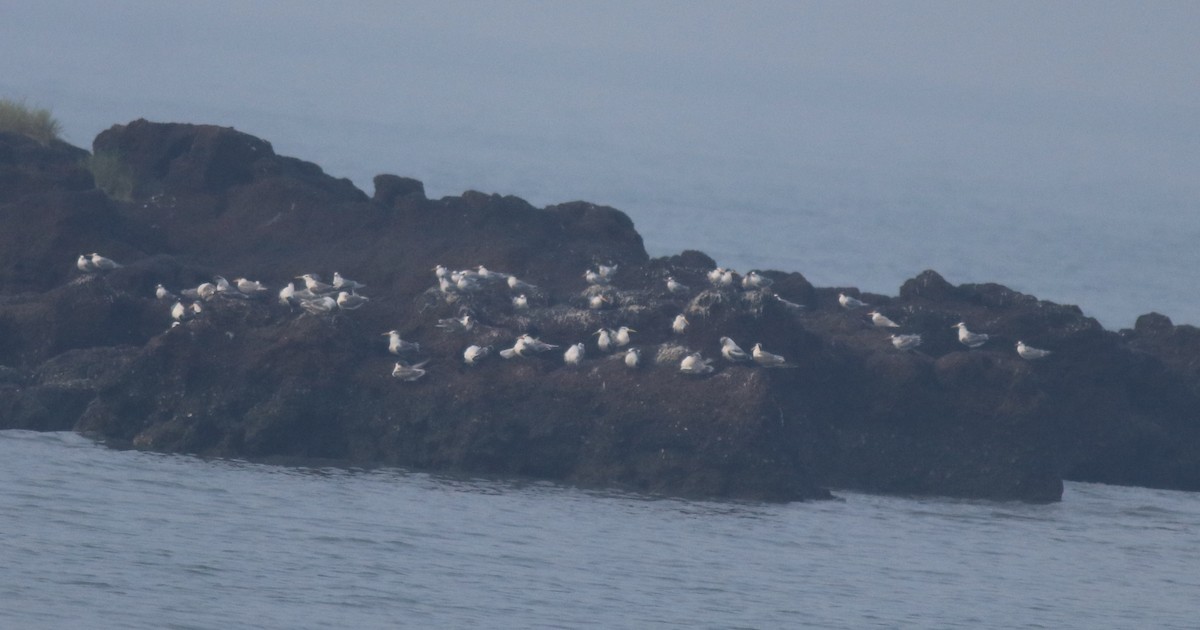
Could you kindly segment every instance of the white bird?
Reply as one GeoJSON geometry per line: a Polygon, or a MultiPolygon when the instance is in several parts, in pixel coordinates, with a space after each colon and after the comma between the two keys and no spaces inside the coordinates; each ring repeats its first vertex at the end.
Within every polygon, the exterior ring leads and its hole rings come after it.
{"type": "Polygon", "coordinates": [[[365,284],[343,277],[340,273],[335,271],[333,274],[332,286],[336,289],[343,291],[350,291],[352,292],[358,289],[362,289],[368,287],[365,284]]]}
{"type": "Polygon", "coordinates": [[[464,364],[473,366],[477,364],[489,355],[491,351],[491,346],[484,346],[472,345],[464,350],[463,356],[464,364]]]}
{"type": "Polygon", "coordinates": [[[182,302],[176,301],[171,310],[171,315],[174,320],[182,322],[187,314],[187,310],[182,302]]]}
{"type": "Polygon", "coordinates": [[[98,270],[98,268],[94,265],[89,257],[85,255],[80,255],[77,260],[76,265],[81,272],[90,273],[98,270]]]}
{"type": "Polygon", "coordinates": [[[202,314],[203,309],[199,302],[193,302],[191,306],[192,316],[197,317],[202,314]]]}
{"type": "Polygon", "coordinates": [[[278,294],[278,300],[281,305],[290,306],[293,304],[293,300],[296,300],[294,283],[290,282],[280,290],[278,294]]]}
{"type": "Polygon", "coordinates": [[[676,334],[683,334],[689,325],[689,322],[683,314],[677,315],[672,324],[672,331],[676,334]]]}
{"type": "Polygon", "coordinates": [[[528,297],[523,293],[519,295],[512,298],[512,302],[514,310],[529,310],[528,297]]]}
{"type": "Polygon", "coordinates": [[[205,282],[198,286],[195,291],[199,298],[205,300],[210,300],[218,293],[217,285],[205,282]]]}
{"type": "Polygon", "coordinates": [[[344,310],[355,310],[368,303],[370,298],[353,293],[343,291],[338,294],[337,301],[338,306],[344,310]]]}
{"type": "Polygon", "coordinates": [[[872,311],[869,315],[874,326],[879,327],[897,328],[900,326],[892,320],[877,311],[872,311]]]}
{"type": "Polygon", "coordinates": [[[537,287],[533,285],[520,280],[514,275],[509,275],[507,279],[507,283],[510,288],[515,291],[533,291],[537,289],[537,287]]]}
{"type": "Polygon", "coordinates": [[[869,306],[868,304],[858,299],[839,292],[838,301],[841,306],[848,309],[853,309],[861,307],[869,306]]]}
{"type": "Polygon", "coordinates": [[[167,300],[174,299],[177,297],[168,290],[161,283],[156,285],[155,291],[155,295],[157,299],[162,300],[167,300]]]}
{"type": "Polygon", "coordinates": [[[455,283],[451,282],[448,277],[438,277],[439,289],[443,294],[454,293],[457,289],[455,283]]]}
{"type": "Polygon", "coordinates": [[[612,337],[617,347],[623,347],[629,345],[630,341],[631,341],[629,333],[633,332],[637,332],[636,330],[625,326],[620,326],[612,337]]]}
{"type": "Polygon", "coordinates": [[[505,359],[512,359],[518,357],[517,351],[517,347],[515,344],[513,348],[503,349],[498,352],[500,356],[505,359]]]}
{"type": "Polygon", "coordinates": [[[598,336],[597,345],[601,352],[606,353],[615,348],[615,343],[613,339],[613,332],[606,328],[601,328],[593,334],[598,336]]]}
{"type": "Polygon", "coordinates": [[[920,334],[907,334],[901,335],[891,334],[890,338],[893,345],[897,350],[910,350],[915,348],[921,344],[922,340],[920,334]]]}
{"type": "Polygon", "coordinates": [[[392,376],[407,382],[415,381],[426,375],[426,370],[422,368],[427,364],[429,360],[413,365],[403,361],[396,362],[392,372],[392,376]]]}
{"type": "Polygon", "coordinates": [[[611,281],[615,275],[618,269],[618,265],[606,265],[600,264],[597,268],[598,273],[603,277],[611,281]]]}
{"type": "Polygon", "coordinates": [[[625,365],[630,368],[637,368],[640,362],[640,351],[636,348],[630,348],[625,352],[624,361],[625,365]]]}
{"type": "Polygon", "coordinates": [[[447,332],[466,331],[473,330],[475,323],[469,313],[459,318],[449,318],[439,319],[435,327],[441,328],[447,332]]]}
{"type": "Polygon", "coordinates": [[[762,349],[762,343],[756,343],[752,350],[752,356],[755,362],[759,365],[766,368],[781,367],[792,367],[782,356],[770,353],[762,349]]]}
{"type": "Polygon", "coordinates": [[[767,287],[774,283],[772,280],[763,276],[756,271],[750,271],[742,280],[742,285],[744,289],[754,289],[767,287]]]}
{"type": "Polygon", "coordinates": [[[510,276],[509,274],[489,270],[483,265],[478,265],[477,272],[478,277],[485,281],[491,282],[495,281],[497,282],[506,281],[510,276]]]}
{"type": "Polygon", "coordinates": [[[213,278],[216,287],[217,293],[234,293],[235,289],[230,284],[224,277],[218,275],[213,278]]]}
{"type": "Polygon", "coordinates": [[[314,315],[328,314],[334,312],[338,306],[336,300],[328,296],[324,296],[318,298],[301,301],[301,307],[308,313],[314,315]]]}
{"type": "Polygon", "coordinates": [[[123,266],[112,260],[94,252],[90,254],[90,261],[95,268],[100,271],[110,271],[121,267],[123,266]]]}
{"type": "Polygon", "coordinates": [[[527,334],[522,334],[518,339],[513,349],[518,356],[525,357],[557,348],[560,346],[543,342],[527,334]]]}
{"type": "Polygon", "coordinates": [[[598,285],[607,285],[611,283],[611,279],[591,269],[588,269],[583,276],[589,284],[598,285]]]}
{"type": "Polygon", "coordinates": [[[722,288],[732,287],[734,283],[734,271],[728,269],[723,271],[723,272],[716,283],[717,287],[722,288]]]}
{"type": "Polygon", "coordinates": [[[726,271],[723,267],[717,267],[707,273],[707,277],[711,284],[715,286],[719,286],[726,271]]]}
{"type": "Polygon", "coordinates": [[[579,365],[584,357],[585,351],[585,347],[583,343],[578,343],[569,347],[564,354],[564,362],[569,365],[579,365]]]}
{"type": "Polygon", "coordinates": [[[606,304],[611,302],[608,298],[602,295],[594,295],[589,298],[589,308],[595,310],[603,308],[606,304]]]}
{"type": "Polygon", "coordinates": [[[1035,360],[1044,358],[1053,353],[1047,350],[1032,347],[1027,345],[1022,341],[1017,341],[1016,348],[1019,356],[1027,360],[1035,360]]]}
{"type": "Polygon", "coordinates": [[[246,295],[255,295],[269,290],[263,284],[257,281],[252,281],[245,278],[237,278],[234,283],[238,291],[246,295]]]}
{"type": "Polygon", "coordinates": [[[729,337],[721,337],[719,340],[722,346],[721,351],[722,356],[726,359],[733,362],[744,362],[751,361],[752,357],[742,349],[729,337]]]}
{"type": "Polygon", "coordinates": [[[388,351],[394,355],[399,355],[407,353],[420,351],[420,344],[417,342],[404,341],[397,330],[392,330],[381,334],[389,337],[388,344],[388,351]]]}
{"type": "Polygon", "coordinates": [[[714,368],[710,365],[713,359],[704,359],[700,353],[695,353],[687,356],[680,362],[680,371],[686,374],[707,374],[713,372],[714,368]]]}
{"type": "Polygon", "coordinates": [[[479,282],[476,276],[460,273],[454,285],[457,290],[464,292],[475,292],[481,290],[482,287],[479,282]]]}
{"type": "Polygon", "coordinates": [[[304,274],[295,278],[302,279],[305,283],[306,289],[318,295],[332,292],[336,290],[333,286],[320,281],[315,274],[304,274]]]}
{"type": "Polygon", "coordinates": [[[670,293],[677,295],[685,295],[690,291],[689,287],[679,282],[669,275],[666,280],[666,285],[670,293]]]}
{"type": "Polygon", "coordinates": [[[434,267],[435,276],[440,279],[448,276],[450,272],[444,265],[439,264],[434,267]]]}
{"type": "Polygon", "coordinates": [[[980,346],[988,341],[989,335],[981,333],[974,333],[968,330],[964,322],[960,322],[951,327],[958,329],[958,340],[969,348],[975,348],[980,346]]]}
{"type": "Polygon", "coordinates": [[[784,306],[790,309],[797,310],[803,310],[806,308],[805,305],[800,304],[789,301],[783,298],[779,294],[774,293],[770,296],[784,306]]]}

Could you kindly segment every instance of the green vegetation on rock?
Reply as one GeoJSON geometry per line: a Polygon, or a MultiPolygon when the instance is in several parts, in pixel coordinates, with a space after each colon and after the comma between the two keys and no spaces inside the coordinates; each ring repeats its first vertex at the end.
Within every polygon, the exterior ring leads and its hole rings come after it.
{"type": "Polygon", "coordinates": [[[0,132],[11,132],[21,134],[33,138],[43,144],[47,144],[51,141],[57,139],[61,129],[60,123],[53,117],[48,109],[29,106],[22,101],[7,99],[0,99],[0,132]]]}

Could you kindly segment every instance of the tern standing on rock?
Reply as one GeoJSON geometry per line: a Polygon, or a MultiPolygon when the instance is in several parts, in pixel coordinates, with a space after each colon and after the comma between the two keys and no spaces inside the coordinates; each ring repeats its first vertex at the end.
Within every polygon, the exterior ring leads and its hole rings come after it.
{"type": "Polygon", "coordinates": [[[491,351],[491,346],[482,347],[477,345],[471,345],[464,351],[463,355],[464,363],[467,365],[472,366],[477,364],[489,355],[491,351]]]}
{"type": "Polygon", "coordinates": [[[969,330],[964,322],[960,322],[951,327],[958,329],[958,339],[961,343],[969,348],[976,348],[981,346],[988,341],[989,335],[981,333],[974,333],[969,330]]]}
{"type": "Polygon", "coordinates": [[[640,351],[636,348],[629,348],[626,352],[624,358],[624,362],[627,367],[634,369],[638,367],[640,362],[640,351]]]}

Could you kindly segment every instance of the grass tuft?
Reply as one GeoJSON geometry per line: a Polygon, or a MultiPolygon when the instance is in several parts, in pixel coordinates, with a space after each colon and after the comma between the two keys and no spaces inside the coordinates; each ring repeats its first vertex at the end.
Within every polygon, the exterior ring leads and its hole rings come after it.
{"type": "Polygon", "coordinates": [[[44,145],[58,139],[61,131],[61,125],[51,114],[50,110],[28,106],[24,101],[18,101],[5,98],[0,100],[0,131],[17,133],[33,138],[44,145]]]}

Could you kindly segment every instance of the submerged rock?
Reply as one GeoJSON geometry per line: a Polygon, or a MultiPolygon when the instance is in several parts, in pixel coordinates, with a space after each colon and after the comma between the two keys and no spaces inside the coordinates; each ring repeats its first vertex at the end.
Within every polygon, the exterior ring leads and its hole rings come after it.
{"type": "MultiPolygon", "coordinates": [[[[101,133],[94,148],[120,157],[133,181],[131,201],[118,201],[79,183],[70,169],[46,181],[21,173],[0,209],[7,245],[0,258],[0,428],[76,429],[115,444],[217,456],[272,458],[308,457],[476,473],[521,475],[682,495],[787,500],[829,496],[824,487],[1040,501],[1058,500],[1064,478],[1200,490],[1200,334],[1158,316],[1145,316],[1134,331],[1108,332],[1074,306],[1057,305],[993,284],[954,286],[931,270],[904,283],[896,297],[812,286],[800,273],[758,272],[759,287],[715,286],[708,277],[716,262],[699,251],[650,260],[628,215],[583,201],[537,209],[519,198],[474,192],[430,201],[420,181],[388,175],[377,177],[373,199],[310,163],[275,155],[269,143],[228,128],[136,121],[101,133]],[[310,314],[274,292],[300,274],[338,272],[360,281],[370,301],[355,311],[310,314]],[[178,293],[220,276],[259,279],[276,289],[263,298],[227,292],[191,298],[174,326],[170,304],[153,296],[158,282],[178,293]],[[923,342],[903,352],[860,310],[839,306],[842,291],[859,297],[923,342]],[[721,359],[721,336],[782,355],[790,367],[771,370],[721,359]],[[622,350],[598,348],[594,332],[625,326],[644,359],[631,369],[622,350]],[[77,255],[99,250],[125,265],[110,272],[83,274],[72,266],[77,255]],[[559,347],[538,356],[500,358],[524,333],[559,347]],[[714,361],[712,374],[683,375],[678,362],[695,351],[714,361]],[[980,348],[965,348],[950,326],[961,321],[990,337],[980,348]],[[424,362],[425,376],[410,383],[390,376],[396,361],[424,362]],[[384,331],[421,344],[412,356],[389,355],[384,331]],[[1015,354],[1018,339],[1054,353],[1034,363],[1015,354]],[[461,353],[471,344],[495,349],[476,365],[464,365],[461,353]],[[580,365],[564,366],[562,350],[581,341],[586,347],[580,365]],[[584,271],[610,267],[608,283],[589,286],[584,271]],[[667,290],[667,276],[689,287],[685,294],[667,290]],[[690,322],[681,334],[671,328],[680,313],[690,322]],[[433,270],[440,265],[448,276],[441,288],[433,270]]],[[[63,147],[10,147],[16,140],[0,134],[0,156],[19,153],[52,164],[70,152],[63,147]]]]}

